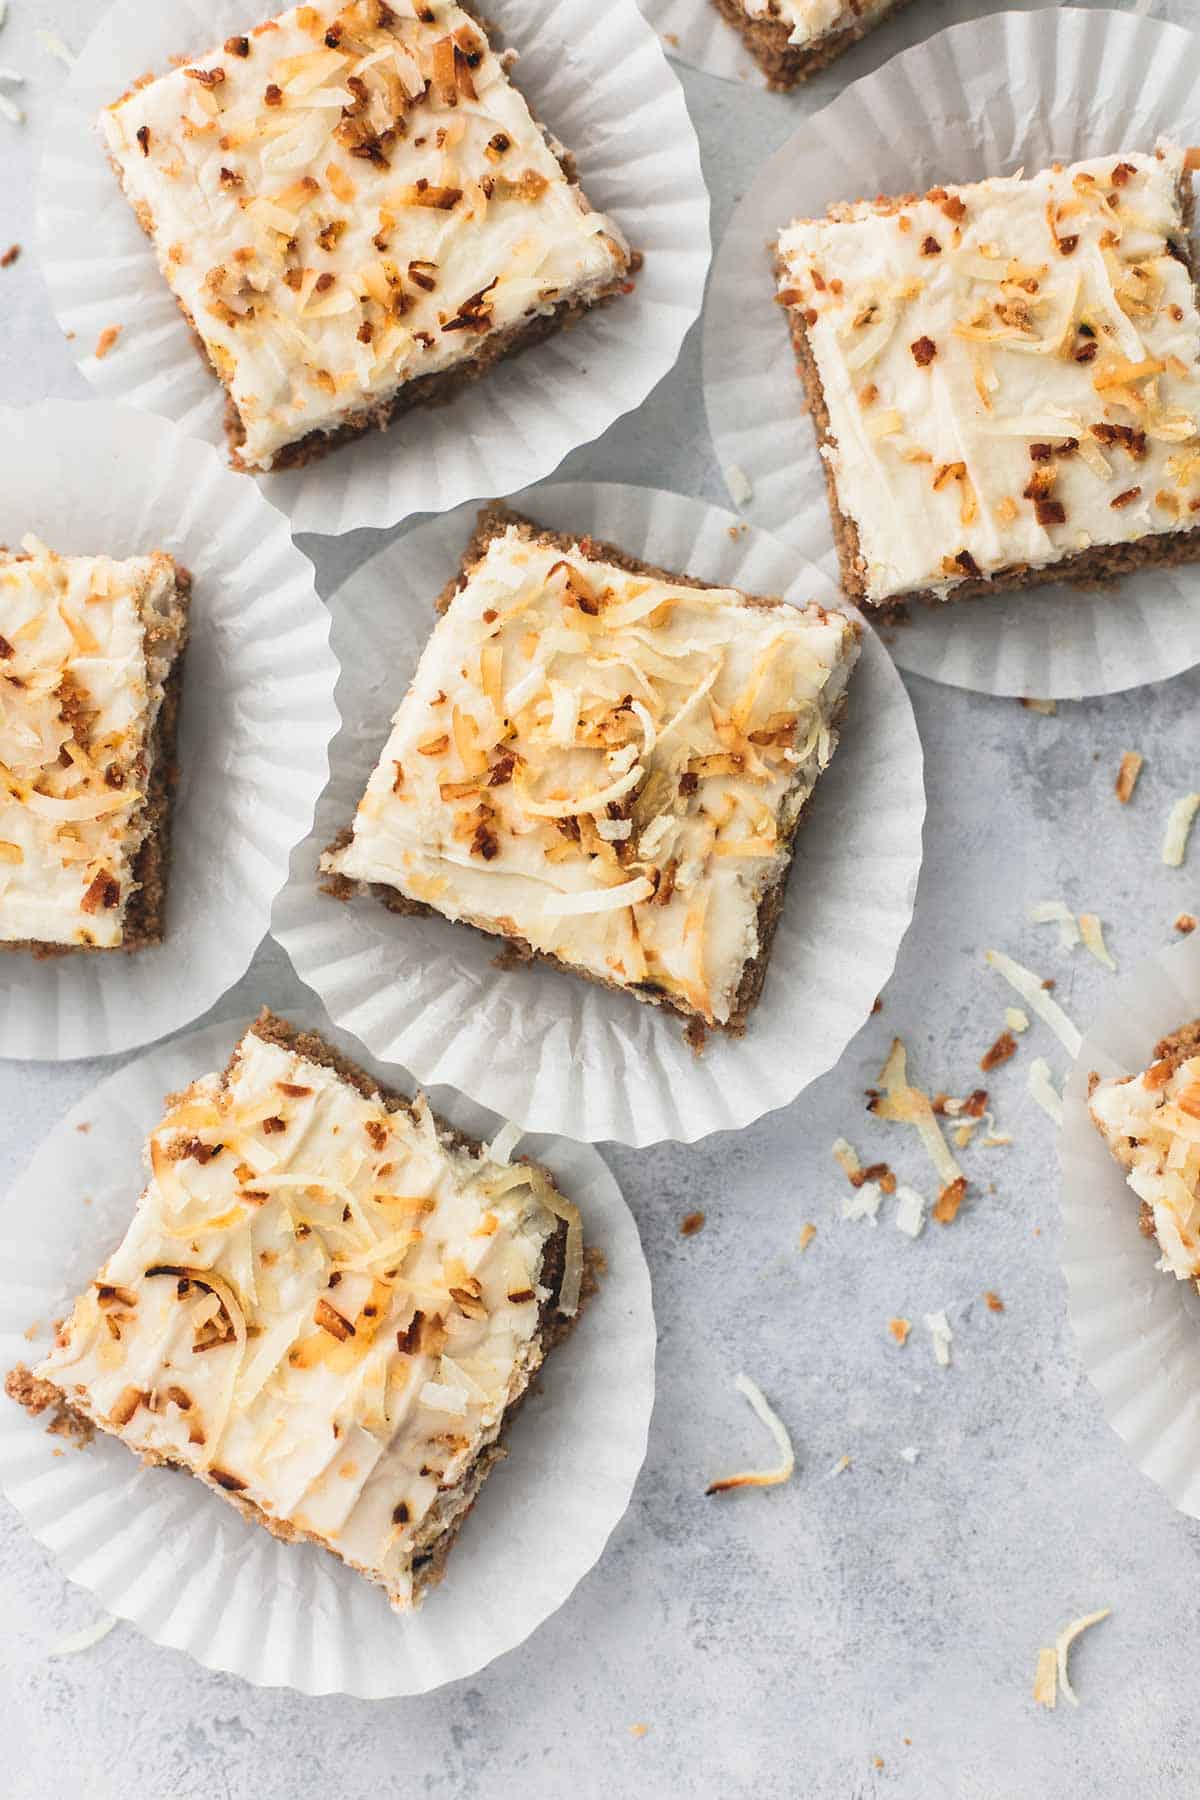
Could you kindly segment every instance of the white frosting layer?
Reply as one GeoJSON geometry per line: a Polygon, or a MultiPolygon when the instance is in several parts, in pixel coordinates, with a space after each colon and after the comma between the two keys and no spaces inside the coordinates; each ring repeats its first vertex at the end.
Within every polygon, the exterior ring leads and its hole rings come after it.
{"type": "Polygon", "coordinates": [[[839,206],[828,221],[797,220],[780,235],[781,299],[802,314],[827,404],[833,442],[825,448],[841,510],[857,530],[868,598],[877,602],[925,588],[948,598],[963,579],[1024,564],[1042,566],[1087,549],[1195,527],[1200,500],[1200,322],[1188,269],[1170,251],[1186,245],[1178,195],[1184,153],[1164,143],[1154,155],[1116,155],[1038,173],[931,191],[925,198],[839,206]]]}
{"type": "Polygon", "coordinates": [[[62,1386],[74,1405],[134,1449],[166,1456],[254,1504],[271,1520],[311,1534],[385,1587],[397,1608],[414,1601],[414,1563],[473,1494],[453,1492],[543,1358],[538,1335],[543,1249],[557,1224],[546,1176],[521,1165],[501,1166],[443,1142],[422,1099],[410,1116],[363,1095],[334,1071],[249,1033],[227,1080],[204,1076],[179,1098],[150,1139],[151,1178],[126,1237],[83,1296],[39,1374],[62,1386]]]}
{"type": "Polygon", "coordinates": [[[731,1018],[745,968],[759,954],[759,903],[787,865],[792,826],[836,744],[834,717],[857,652],[857,628],[839,612],[750,603],[736,591],[689,587],[628,572],[575,546],[567,554],[512,524],[492,541],[432,634],[355,818],[353,840],[323,866],[359,882],[387,884],[453,918],[514,936],[592,976],[669,995],[711,1021],[731,1018]]]}
{"type": "Polygon", "coordinates": [[[152,738],[165,676],[184,631],[171,558],[159,552],[118,562],[106,557],[59,557],[31,540],[29,555],[0,554],[0,940],[111,948],[121,944],[128,901],[136,890],[132,869],[145,834],[143,803],[153,766],[152,738]]]}
{"type": "Polygon", "coordinates": [[[1183,1281],[1200,1277],[1200,1054],[1182,1061],[1168,1077],[1166,1064],[1156,1064],[1140,1076],[1105,1080],[1094,1088],[1090,1104],[1093,1119],[1126,1171],[1130,1188],[1152,1208],[1156,1237],[1164,1255],[1160,1266],[1183,1281]]]}
{"type": "Polygon", "coordinates": [[[240,458],[248,467],[268,469],[281,448],[390,399],[404,384],[471,359],[487,338],[550,311],[565,298],[589,301],[614,286],[630,260],[616,227],[567,182],[548,142],[477,24],[447,0],[399,0],[389,9],[376,0],[354,0],[344,8],[301,6],[123,98],[103,113],[100,125],[127,194],[152,236],[162,271],[202,337],[246,430],[240,458]]]}
{"type": "Polygon", "coordinates": [[[826,37],[869,21],[895,4],[895,0],[741,0],[748,17],[757,20],[773,20],[786,24],[790,29],[789,43],[795,46],[806,46],[826,37]]]}

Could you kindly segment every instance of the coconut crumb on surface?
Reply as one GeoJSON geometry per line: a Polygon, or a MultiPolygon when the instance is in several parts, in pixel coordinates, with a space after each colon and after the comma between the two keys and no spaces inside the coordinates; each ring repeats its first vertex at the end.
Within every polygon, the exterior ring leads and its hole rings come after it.
{"type": "Polygon", "coordinates": [[[931,1337],[935,1358],[939,1366],[944,1368],[950,1366],[953,1334],[949,1325],[945,1309],[925,1315],[924,1320],[931,1337]]]}
{"type": "Polygon", "coordinates": [[[877,1223],[877,1216],[883,1196],[882,1186],[878,1182],[865,1181],[841,1201],[841,1215],[844,1220],[852,1222],[867,1219],[874,1227],[877,1223]]]}
{"type": "Polygon", "coordinates": [[[906,1344],[911,1330],[911,1321],[902,1317],[891,1317],[886,1324],[890,1335],[897,1344],[902,1347],[906,1344]]]}
{"type": "Polygon", "coordinates": [[[679,1227],[681,1235],[688,1237],[695,1235],[704,1228],[706,1220],[705,1212],[695,1211],[687,1214],[682,1220],[679,1227]]]}
{"type": "Polygon", "coordinates": [[[915,1446],[910,1445],[901,1448],[898,1454],[903,1461],[911,1466],[916,1462],[920,1454],[919,1449],[915,1446]]]}
{"type": "Polygon", "coordinates": [[[1029,1068],[1027,1085],[1029,1094],[1057,1126],[1061,1126],[1063,1119],[1063,1108],[1062,1097],[1052,1080],[1049,1064],[1042,1058],[1035,1058],[1029,1068]]]}
{"type": "Polygon", "coordinates": [[[1144,759],[1141,754],[1133,751],[1127,751],[1122,755],[1114,787],[1117,799],[1123,805],[1128,804],[1131,799],[1144,764],[1144,759]]]}
{"type": "Polygon", "coordinates": [[[1196,930],[1198,922],[1196,916],[1188,912],[1181,912],[1174,921],[1174,930],[1186,936],[1196,930]]]}
{"type": "Polygon", "coordinates": [[[1083,912],[1079,917],[1080,934],[1085,947],[1100,963],[1111,971],[1116,972],[1117,965],[1104,940],[1101,922],[1097,915],[1083,912]]]}
{"type": "Polygon", "coordinates": [[[1004,1302],[997,1293],[991,1290],[984,1290],[983,1298],[989,1310],[996,1312],[1003,1312],[1005,1308],[1004,1302]]]}
{"type": "Polygon", "coordinates": [[[925,1197],[908,1185],[900,1185],[896,1192],[897,1205],[894,1220],[896,1227],[914,1240],[921,1234],[925,1221],[925,1197]]]}
{"type": "Polygon", "coordinates": [[[644,1722],[638,1722],[629,1726],[629,1734],[636,1739],[640,1739],[646,1736],[650,1728],[648,1724],[644,1722]]]}
{"type": "Polygon", "coordinates": [[[1068,1659],[1071,1647],[1081,1634],[1110,1615],[1112,1609],[1106,1608],[1073,1620],[1058,1634],[1053,1647],[1041,1647],[1038,1652],[1033,1692],[1034,1702],[1049,1709],[1055,1709],[1058,1692],[1073,1706],[1080,1704],[1069,1679],[1068,1659]]]}
{"type": "Polygon", "coordinates": [[[966,1177],[960,1176],[942,1189],[932,1208],[932,1216],[939,1224],[946,1225],[953,1223],[957,1217],[967,1188],[966,1177]]]}
{"type": "Polygon", "coordinates": [[[19,258],[21,254],[21,244],[13,242],[0,256],[0,268],[7,268],[13,265],[19,258]]]}
{"type": "Polygon", "coordinates": [[[103,329],[100,333],[95,346],[94,354],[97,359],[102,359],[108,355],[116,345],[122,331],[123,327],[119,325],[113,325],[103,329]]]}
{"type": "Polygon", "coordinates": [[[806,1251],[817,1234],[817,1226],[809,1221],[803,1225],[799,1235],[798,1246],[801,1252],[806,1251]]]}
{"type": "Polygon", "coordinates": [[[1056,1706],[1057,1694],[1057,1658],[1054,1648],[1044,1647],[1038,1650],[1032,1696],[1036,1704],[1052,1709],[1056,1706]]]}
{"type": "Polygon", "coordinates": [[[1056,714],[1057,706],[1056,700],[1027,697],[1023,697],[1020,702],[1023,708],[1045,716],[1052,716],[1056,714]]]}
{"type": "Polygon", "coordinates": [[[852,1465],[852,1458],[850,1454],[846,1452],[833,1466],[829,1472],[830,1477],[834,1477],[839,1475],[849,1469],[852,1465]]]}
{"type": "Polygon", "coordinates": [[[1081,1033],[1054,1000],[1049,995],[1054,986],[1053,978],[1044,979],[1002,952],[990,949],[985,952],[985,963],[999,973],[1038,1016],[1055,1034],[1072,1060],[1077,1056],[1082,1042],[1081,1033]]]}
{"type": "Polygon", "coordinates": [[[758,1385],[743,1373],[738,1373],[734,1385],[747,1400],[757,1416],[770,1433],[778,1449],[780,1459],[777,1465],[766,1470],[746,1471],[713,1481],[704,1491],[709,1495],[750,1487],[765,1487],[783,1484],[790,1480],[795,1468],[795,1453],[786,1427],[770,1406],[758,1385]]]}
{"type": "Polygon", "coordinates": [[[898,1036],[893,1042],[879,1078],[883,1092],[873,1095],[869,1108],[875,1116],[886,1121],[910,1124],[916,1129],[943,1186],[947,1187],[965,1177],[954,1157],[938,1123],[929,1095],[910,1084],[907,1071],[907,1049],[898,1036]]]}
{"type": "Polygon", "coordinates": [[[1016,1055],[1017,1046],[1015,1038],[1009,1029],[999,1035],[980,1060],[979,1067],[982,1072],[989,1073],[1016,1055]]]}
{"type": "Polygon", "coordinates": [[[1064,901],[1051,899],[1033,903],[1028,910],[1028,920],[1034,924],[1054,924],[1058,927],[1060,947],[1067,951],[1073,949],[1080,941],[1079,927],[1074,914],[1064,901]]]}
{"type": "Polygon", "coordinates": [[[1029,1029],[1030,1021],[1027,1014],[1021,1008],[1007,1007],[1004,1014],[1005,1023],[1008,1030],[1020,1035],[1029,1029]]]}
{"type": "Polygon", "coordinates": [[[1191,829],[1197,812],[1200,808],[1200,793],[1193,792],[1179,798],[1171,808],[1162,850],[1162,862],[1168,867],[1181,867],[1186,856],[1191,829]]]}

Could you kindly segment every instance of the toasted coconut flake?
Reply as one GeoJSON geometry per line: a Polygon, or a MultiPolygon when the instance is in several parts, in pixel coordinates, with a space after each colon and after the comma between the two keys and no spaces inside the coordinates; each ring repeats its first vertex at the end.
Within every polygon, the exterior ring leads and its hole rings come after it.
{"type": "Polygon", "coordinates": [[[1058,1681],[1062,1695],[1073,1706],[1078,1706],[1078,1700],[1070,1683],[1068,1665],[1069,1653],[1073,1644],[1082,1633],[1109,1616],[1112,1608],[1105,1608],[1083,1616],[1069,1623],[1059,1634],[1055,1643],[1054,1653],[1056,1658],[1058,1681]]]}
{"type": "Polygon", "coordinates": [[[1138,752],[1127,751],[1122,755],[1115,784],[1115,792],[1120,804],[1127,804],[1131,799],[1145,760],[1138,752]]]}
{"type": "Polygon", "coordinates": [[[654,885],[647,877],[636,877],[613,887],[549,895],[543,902],[543,914],[548,917],[596,914],[620,910],[637,904],[651,897],[654,892],[654,885]]]}
{"type": "Polygon", "coordinates": [[[499,1130],[485,1151],[488,1160],[499,1165],[510,1164],[512,1152],[523,1135],[523,1128],[509,1120],[499,1130]]]}
{"type": "Polygon", "coordinates": [[[948,1367],[951,1362],[951,1347],[953,1336],[944,1309],[934,1313],[924,1315],[924,1321],[930,1333],[935,1357],[939,1366],[948,1367]]]}
{"type": "Polygon", "coordinates": [[[115,1617],[102,1616],[91,1624],[64,1638],[52,1646],[46,1654],[50,1657],[58,1657],[80,1653],[92,1647],[103,1639],[114,1629],[118,1622],[115,1617]]]}
{"type": "Polygon", "coordinates": [[[1192,792],[1178,799],[1171,808],[1162,851],[1162,862],[1169,867],[1181,867],[1186,854],[1190,832],[1197,812],[1200,808],[1200,793],[1192,792]]]}
{"type": "Polygon", "coordinates": [[[798,1245],[801,1253],[807,1249],[817,1234],[817,1226],[810,1222],[803,1225],[799,1236],[798,1245]]]}
{"type": "Polygon", "coordinates": [[[1044,716],[1052,716],[1056,714],[1057,704],[1055,700],[1029,697],[1021,698],[1021,704],[1025,709],[1033,711],[1044,716]]]}
{"type": "Polygon", "coordinates": [[[894,1220],[896,1227],[911,1238],[916,1239],[924,1228],[926,1200],[918,1191],[909,1186],[903,1184],[897,1187],[896,1196],[897,1205],[894,1220]]]}
{"type": "Polygon", "coordinates": [[[965,1177],[953,1155],[936,1119],[928,1095],[909,1084],[907,1077],[907,1051],[901,1039],[895,1038],[880,1077],[885,1092],[874,1104],[873,1111],[881,1119],[912,1124],[918,1132],[944,1188],[965,1177]]]}
{"type": "Polygon", "coordinates": [[[1080,942],[1080,933],[1075,916],[1062,900],[1047,900],[1034,903],[1029,909],[1028,916],[1031,923],[1038,924],[1054,923],[1058,925],[1060,946],[1067,951],[1072,949],[1080,942]]]}
{"type": "Polygon", "coordinates": [[[911,1466],[916,1462],[920,1454],[919,1448],[910,1445],[902,1448],[898,1453],[901,1459],[911,1466]]]}
{"type": "Polygon", "coordinates": [[[1187,912],[1181,912],[1174,921],[1174,929],[1184,935],[1188,935],[1197,929],[1198,921],[1194,914],[1187,912]]]}
{"type": "Polygon", "coordinates": [[[932,1208],[932,1217],[939,1223],[945,1225],[952,1223],[957,1217],[967,1186],[965,1177],[959,1176],[956,1180],[946,1185],[942,1190],[932,1208]]]}
{"type": "Polygon", "coordinates": [[[856,1175],[860,1174],[862,1166],[856,1152],[846,1139],[839,1137],[832,1146],[832,1155],[852,1183],[856,1175]]]}
{"type": "Polygon", "coordinates": [[[1029,1029],[1030,1022],[1028,1016],[1022,1009],[1011,1007],[1005,1009],[1004,1017],[1006,1026],[1010,1031],[1019,1034],[1023,1033],[1029,1029]]]}
{"type": "Polygon", "coordinates": [[[1055,1034],[1071,1058],[1077,1056],[1082,1040],[1078,1030],[1044,988],[1041,979],[1028,969],[1003,953],[989,949],[985,954],[985,961],[1003,977],[1029,1006],[1055,1034]]]}
{"type": "Polygon", "coordinates": [[[1055,1709],[1057,1698],[1057,1671],[1058,1665],[1056,1651],[1051,1647],[1042,1647],[1038,1652],[1032,1696],[1036,1704],[1044,1706],[1049,1709],[1055,1709]]]}
{"type": "Polygon", "coordinates": [[[530,1164],[526,1172],[532,1187],[545,1206],[566,1224],[567,1232],[564,1256],[564,1266],[557,1302],[557,1311],[565,1317],[573,1317],[578,1311],[583,1275],[583,1240],[581,1215],[578,1207],[564,1197],[536,1164],[530,1164]]]}
{"type": "Polygon", "coordinates": [[[795,1468],[795,1454],[788,1432],[782,1421],[769,1405],[757,1384],[742,1372],[735,1377],[735,1387],[747,1400],[758,1417],[771,1434],[779,1450],[780,1461],[775,1467],[760,1471],[748,1471],[714,1481],[705,1490],[707,1495],[748,1487],[766,1487],[783,1484],[790,1480],[795,1468]]]}
{"type": "Polygon", "coordinates": [[[849,1469],[852,1464],[852,1458],[848,1453],[842,1455],[829,1471],[830,1478],[837,1476],[849,1469]]]}
{"type": "Polygon", "coordinates": [[[1027,1085],[1030,1095],[1057,1126],[1061,1126],[1063,1118],[1062,1097],[1052,1082],[1050,1067],[1044,1058],[1035,1058],[1029,1068],[1027,1085]]]}
{"type": "Polygon", "coordinates": [[[1117,966],[1104,941],[1101,923],[1097,915],[1083,912],[1078,918],[1083,944],[1091,954],[1106,967],[1115,972],[1117,966]]]}
{"type": "Polygon", "coordinates": [[[911,1321],[902,1317],[891,1317],[887,1322],[887,1327],[890,1335],[899,1346],[903,1347],[906,1343],[911,1330],[911,1321]]]}

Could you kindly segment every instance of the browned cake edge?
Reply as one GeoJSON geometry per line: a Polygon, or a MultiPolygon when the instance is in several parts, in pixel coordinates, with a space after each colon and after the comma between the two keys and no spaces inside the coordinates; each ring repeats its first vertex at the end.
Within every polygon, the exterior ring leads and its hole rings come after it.
{"type": "MultiPolygon", "coordinates": [[[[316,429],[282,447],[274,456],[270,469],[247,468],[239,456],[246,430],[226,377],[212,361],[191,311],[174,289],[168,288],[191,329],[194,344],[225,393],[224,426],[230,450],[230,464],[239,471],[267,475],[308,466],[342,445],[384,428],[416,406],[444,406],[501,360],[530,348],[576,323],[586,312],[629,290],[629,277],[642,267],[641,252],[632,251],[607,287],[588,299],[566,297],[547,314],[518,321],[504,331],[489,335],[473,356],[446,370],[412,378],[387,399],[373,402],[331,430],[316,429]]],[[[575,188],[581,208],[594,211],[580,182],[573,154],[558,143],[526,99],[532,120],[570,185],[575,188]]],[[[472,18],[505,64],[505,77],[526,98],[496,43],[498,33],[494,23],[480,16],[471,0],[456,0],[462,10],[472,18]]],[[[108,159],[143,232],[154,244],[154,220],[150,208],[127,193],[121,168],[111,153],[108,159]]]]}
{"type": "MultiPolygon", "coordinates": [[[[1046,565],[1012,564],[989,575],[966,579],[944,596],[929,589],[914,589],[879,601],[866,593],[865,568],[856,521],[841,510],[831,461],[824,451],[837,448],[822,384],[801,308],[785,307],[796,361],[818,442],[843,590],[859,607],[899,622],[912,602],[940,608],[949,603],[1061,582],[1083,586],[1116,580],[1141,568],[1170,566],[1200,558],[1200,526],[1155,534],[1129,543],[1093,546],[1061,557],[1046,565]]],[[[1177,247],[1179,260],[1188,268],[1200,306],[1200,281],[1190,238],[1195,204],[1189,175],[1185,169],[1177,189],[1185,241],[1177,247]]],[[[782,280],[788,272],[775,243],[770,246],[774,276],[782,280]]]]}
{"type": "MultiPolygon", "coordinates": [[[[1196,1018],[1158,1041],[1154,1047],[1153,1062],[1166,1062],[1168,1066],[1168,1077],[1189,1058],[1200,1054],[1200,1018],[1196,1018]]],[[[1139,1206],[1138,1228],[1144,1236],[1156,1238],[1153,1209],[1144,1199],[1139,1206]]],[[[1132,1154],[1125,1154],[1101,1132],[1111,1153],[1120,1166],[1126,1170],[1132,1167],[1132,1154]]],[[[1089,1099],[1102,1079],[1097,1071],[1091,1070],[1088,1077],[1087,1094],[1089,1099]]],[[[1200,1277],[1195,1277],[1194,1282],[1200,1292],[1200,1277]]],[[[1099,1132],[1098,1122],[1092,1119],[1099,1132]]],[[[1126,1080],[1137,1079],[1130,1075],[1126,1080]]]]}
{"type": "MultiPolygon", "coordinates": [[[[447,1558],[492,1468],[508,1454],[504,1442],[510,1422],[535,1383],[546,1356],[571,1333],[588,1299],[594,1294],[605,1267],[601,1251],[586,1249],[578,1310],[568,1318],[555,1310],[565,1269],[566,1223],[560,1220],[544,1246],[540,1277],[551,1293],[541,1306],[536,1340],[543,1358],[524,1391],[506,1408],[499,1438],[483,1448],[445,1497],[448,1501],[467,1500],[413,1565],[414,1599],[442,1580],[447,1558]]],[[[410,1099],[380,1084],[360,1066],[330,1046],[318,1033],[299,1028],[264,1007],[249,1029],[258,1037],[329,1069],[368,1098],[380,1100],[388,1110],[413,1114],[410,1099]]],[[[86,1443],[102,1425],[74,1407],[67,1392],[18,1363],[5,1377],[5,1393],[34,1416],[54,1407],[50,1431],[86,1443]]],[[[343,1555],[322,1537],[269,1515],[243,1494],[222,1484],[213,1472],[197,1472],[163,1454],[146,1451],[140,1457],[145,1464],[180,1469],[235,1506],[249,1520],[285,1542],[312,1542],[379,1586],[375,1573],[343,1555]]],[[[433,1113],[439,1136],[445,1144],[478,1155],[484,1146],[433,1113]]],[[[223,1079],[227,1082],[239,1058],[240,1039],[226,1066],[223,1079]]],[[[538,1164],[555,1187],[553,1175],[538,1164]]]]}
{"type": "MultiPolygon", "coordinates": [[[[141,815],[150,822],[132,866],[132,880],[138,884],[127,905],[121,943],[110,946],[56,943],[39,940],[0,941],[0,952],[29,952],[38,960],[82,954],[130,953],[162,943],[165,932],[171,825],[176,789],[175,752],[188,632],[187,611],[190,602],[192,579],[189,571],[170,558],[174,568],[176,597],[186,617],[163,687],[163,694],[150,742],[153,748],[151,776],[141,815]]],[[[152,629],[146,633],[149,643],[156,643],[158,633],[152,629]]]]}
{"type": "MultiPolygon", "coordinates": [[[[870,18],[855,20],[804,45],[790,44],[790,27],[782,19],[751,19],[740,0],[712,0],[718,11],[738,33],[748,51],[765,74],[769,88],[779,91],[790,90],[829,64],[904,4],[907,0],[894,0],[870,18]]],[[[857,12],[856,0],[849,0],[848,12],[857,12]]]]}
{"type": "MultiPolygon", "coordinates": [[[[506,942],[511,948],[504,954],[517,962],[538,962],[646,1003],[658,1005],[687,1021],[691,1031],[718,1030],[732,1036],[744,1035],[750,1014],[762,994],[773,941],[782,913],[788,878],[792,867],[796,832],[807,816],[815,783],[784,842],[787,859],[760,899],[757,924],[759,949],[754,959],[745,965],[731,1017],[726,1023],[710,1022],[700,1012],[649,983],[629,984],[601,977],[547,952],[534,950],[523,937],[468,920],[448,922],[506,942]]],[[[515,524],[524,539],[569,553],[579,548],[630,573],[702,590],[718,585],[652,565],[609,543],[587,536],[581,539],[546,529],[495,501],[479,512],[476,528],[462,556],[459,570],[436,599],[437,612],[444,613],[486,552],[489,543],[515,524]]],[[[415,900],[389,884],[359,882],[335,873],[321,880],[322,890],[343,902],[361,893],[369,893],[398,915],[444,917],[434,906],[415,900]]],[[[744,604],[770,610],[791,604],[781,598],[742,594],[744,604]]],[[[353,823],[345,825],[325,851],[327,855],[344,848],[352,839],[353,823]]],[[[845,715],[847,699],[844,695],[831,723],[839,729],[845,715]]],[[[851,620],[855,636],[861,637],[861,628],[851,620]]]]}

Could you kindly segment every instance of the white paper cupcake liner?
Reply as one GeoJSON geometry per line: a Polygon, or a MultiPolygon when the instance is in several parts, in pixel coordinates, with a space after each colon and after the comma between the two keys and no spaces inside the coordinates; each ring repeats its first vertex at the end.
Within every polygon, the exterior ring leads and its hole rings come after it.
{"type": "Polygon", "coordinates": [[[241,976],[268,927],[272,902],[285,877],[291,848],[311,826],[314,804],[328,776],[328,744],[338,723],[333,696],[337,670],[329,642],[329,617],[315,590],[311,563],[292,543],[285,519],[211,450],[160,418],[109,404],[50,401],[27,411],[0,409],[0,542],[15,545],[30,531],[60,553],[109,553],[117,558],[164,548],[193,573],[193,586],[176,757],[179,775],[172,812],[165,940],[157,947],[36,959],[25,953],[0,954],[0,1057],[54,1059],[115,1054],[177,1029],[203,1013],[241,976]]]}
{"type": "MultiPolygon", "coordinates": [[[[820,456],[782,310],[776,305],[767,244],[795,216],[822,216],[832,201],[921,190],[939,180],[968,181],[1129,148],[1151,149],[1161,132],[1185,144],[1200,139],[1200,96],[1195,79],[1197,38],[1179,27],[1111,11],[1006,12],[948,29],[849,87],[826,109],[806,120],[758,175],[736,212],[716,258],[705,316],[704,375],[708,418],[719,462],[745,516],[783,536],[836,577],[837,568],[820,456]]],[[[1200,661],[1200,572],[1187,565],[1147,570],[1090,591],[1061,584],[942,607],[914,605],[910,622],[888,636],[899,666],[946,683],[992,694],[1067,698],[1117,691],[1177,674],[1200,661]]]]}
{"type": "Polygon", "coordinates": [[[1088,1075],[1136,1074],[1148,1066],[1156,1042],[1200,1015],[1200,936],[1157,954],[1121,982],[1086,1036],[1066,1088],[1059,1151],[1062,1169],[1063,1263],[1069,1294],[1069,1313],[1084,1368],[1100,1394],[1107,1419],[1138,1465],[1184,1513],[1200,1518],[1200,1299],[1193,1286],[1157,1269],[1159,1246],[1138,1231],[1139,1202],[1090,1118],[1087,1105],[1088,1075]]]}
{"type": "MultiPolygon", "coordinates": [[[[251,1524],[184,1472],[144,1467],[124,1446],[102,1433],[80,1450],[0,1395],[0,1484],[35,1536],[106,1610],[132,1622],[152,1640],[259,1685],[374,1698],[420,1693],[468,1675],[517,1645],[562,1605],[599,1556],[626,1508],[645,1453],[654,1388],[655,1329],[648,1274],[635,1223],[605,1162],[589,1147],[538,1137],[523,1139],[518,1150],[546,1163],[583,1214],[586,1241],[603,1251],[609,1267],[573,1333],[550,1358],[507,1437],[510,1455],[488,1480],[449,1561],[445,1579],[414,1615],[392,1614],[382,1591],[314,1545],[284,1543],[251,1524]]],[[[147,1131],[162,1117],[163,1095],[224,1064],[247,1022],[241,1018],[205,1028],[144,1055],[95,1088],[49,1136],[8,1198],[0,1224],[0,1367],[34,1363],[49,1347],[52,1327],[123,1235],[146,1177],[140,1154],[147,1131]]],[[[457,1096],[430,1094],[434,1109],[471,1136],[489,1139],[500,1121],[457,1096]]],[[[313,1025],[360,1062],[361,1049],[318,1021],[313,1025]]]]}
{"type": "MultiPolygon", "coordinates": [[[[436,917],[400,917],[368,897],[339,904],[318,887],[319,853],[351,819],[434,619],[433,601],[456,569],[474,525],[474,509],[419,526],[359,569],[332,601],[335,641],[344,672],[338,698],[345,725],[333,751],[331,781],[274,912],[273,929],[303,980],[318,992],[334,1018],[385,1061],[401,1063],[423,1082],[450,1084],[532,1128],[637,1145],[740,1127],[789,1101],[837,1060],[888,978],[913,911],[924,811],[921,749],[908,697],[885,652],[869,628],[852,682],[842,744],[820,782],[797,842],[796,862],[763,993],[741,1040],[712,1032],[702,1057],[692,1053],[677,1016],[540,964],[497,969],[498,941],[436,917]]],[[[731,538],[732,516],[700,502],[660,491],[612,484],[561,484],[518,495],[510,503],[549,527],[607,539],[656,564],[755,592],[838,603],[830,582],[779,542],[754,531],[731,538]]]]}
{"type": "MultiPolygon", "coordinates": [[[[422,408],[384,433],[372,433],[305,468],[257,478],[267,498],[289,516],[296,531],[338,534],[362,526],[387,527],[414,513],[444,511],[464,501],[538,479],[640,402],[675,363],[683,337],[700,312],[709,259],[708,202],[695,134],[676,78],[632,0],[489,0],[486,11],[521,54],[515,75],[534,112],[574,154],[591,204],[611,213],[645,261],[632,293],[594,310],[570,330],[497,367],[444,408],[422,408]]],[[[118,0],[85,44],[66,85],[40,176],[37,244],[54,307],[84,373],[100,392],[169,416],[225,454],[223,390],[200,353],[109,165],[93,124],[96,115],[146,69],[165,70],[174,56],[212,47],[268,10],[247,0],[118,0]],[[92,352],[102,329],[122,325],[118,345],[101,361],[92,352]]]]}

